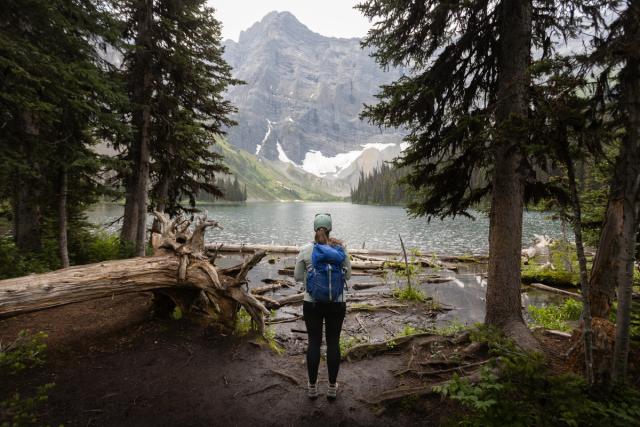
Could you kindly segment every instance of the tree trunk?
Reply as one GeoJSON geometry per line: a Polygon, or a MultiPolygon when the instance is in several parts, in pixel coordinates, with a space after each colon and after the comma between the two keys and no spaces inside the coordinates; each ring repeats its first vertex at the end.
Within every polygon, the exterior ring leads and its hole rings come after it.
{"type": "Polygon", "coordinates": [[[623,22],[627,44],[635,49],[628,48],[626,64],[620,75],[622,110],[624,114],[626,133],[623,139],[620,157],[622,170],[619,171],[624,183],[623,216],[620,244],[620,260],[616,265],[621,269],[616,276],[620,279],[617,284],[618,300],[616,323],[616,334],[612,370],[612,379],[617,382],[626,381],[629,349],[629,334],[631,311],[633,274],[635,253],[635,246],[639,224],[638,211],[640,207],[640,53],[637,48],[640,44],[640,0],[631,0],[623,22]]]}
{"type": "MultiPolygon", "coordinates": [[[[127,176],[125,184],[125,203],[123,221],[120,237],[122,248],[127,252],[129,252],[129,248],[135,247],[135,241],[137,233],[138,215],[138,206],[136,198],[134,196],[134,175],[132,171],[129,176],[127,176]]],[[[129,156],[131,161],[137,157],[133,154],[129,156]]]]}
{"type": "Polygon", "coordinates": [[[576,244],[576,249],[579,265],[580,281],[583,298],[584,345],[585,355],[585,370],[588,384],[594,384],[594,378],[593,345],[592,324],[591,311],[589,300],[590,293],[587,266],[587,262],[584,250],[581,225],[581,207],[575,173],[574,164],[568,152],[564,151],[565,161],[567,168],[570,189],[573,214],[573,225],[576,244]]]}
{"type": "Polygon", "coordinates": [[[42,249],[41,217],[39,199],[39,187],[29,174],[34,173],[37,169],[32,151],[32,139],[38,137],[39,131],[35,118],[32,113],[23,113],[23,156],[30,170],[26,173],[18,173],[16,184],[16,191],[15,200],[13,208],[14,212],[14,239],[18,248],[24,252],[40,252],[42,249]]]}
{"type": "Polygon", "coordinates": [[[67,204],[68,178],[67,170],[63,167],[60,172],[59,182],[58,205],[58,246],[61,263],[62,268],[66,268],[70,265],[69,261],[68,246],[67,204]]]}
{"type": "Polygon", "coordinates": [[[234,277],[219,274],[204,256],[204,233],[207,227],[218,225],[212,221],[200,220],[192,234],[188,231],[189,222],[178,219],[171,221],[162,214],[156,212],[162,225],[162,234],[155,256],[105,262],[68,268],[47,273],[0,281],[0,318],[12,316],[58,306],[120,294],[150,291],[162,292],[184,311],[200,312],[219,319],[228,327],[232,329],[239,304],[244,306],[261,333],[264,327],[263,315],[268,313],[264,306],[243,288],[248,271],[265,256],[264,252],[255,254],[249,261],[245,262],[234,277]]]}
{"type": "Polygon", "coordinates": [[[522,122],[527,118],[527,102],[526,94],[528,85],[527,68],[530,62],[532,10],[531,1],[511,0],[502,0],[500,7],[502,25],[499,30],[500,49],[499,56],[498,96],[496,111],[496,119],[498,130],[494,148],[495,154],[491,199],[488,279],[485,323],[499,327],[519,345],[527,350],[538,350],[539,346],[524,322],[521,309],[521,273],[520,269],[522,241],[523,193],[522,159],[519,146],[526,141],[526,133],[522,122]]]}
{"type": "Polygon", "coordinates": [[[131,175],[127,180],[125,214],[121,235],[124,246],[129,242],[134,242],[134,256],[144,256],[146,252],[146,227],[148,198],[150,151],[151,100],[152,92],[152,61],[153,37],[152,33],[153,19],[153,0],[139,0],[136,5],[136,18],[137,24],[136,47],[130,78],[131,96],[134,107],[132,117],[134,129],[134,138],[130,149],[133,168],[131,175]]]}
{"type": "Polygon", "coordinates": [[[40,220],[41,218],[39,206],[35,192],[37,191],[30,181],[18,178],[18,185],[15,202],[14,211],[14,239],[19,250],[23,252],[40,252],[42,248],[40,220]]]}

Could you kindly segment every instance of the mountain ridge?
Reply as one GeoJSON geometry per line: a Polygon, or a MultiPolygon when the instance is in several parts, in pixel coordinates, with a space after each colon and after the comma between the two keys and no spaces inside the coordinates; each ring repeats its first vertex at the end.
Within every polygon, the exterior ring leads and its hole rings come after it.
{"type": "Polygon", "coordinates": [[[266,160],[287,163],[321,177],[338,180],[341,169],[318,174],[318,163],[337,164],[336,156],[344,156],[348,152],[352,161],[343,167],[349,167],[368,147],[381,147],[380,152],[392,144],[399,145],[404,134],[395,130],[382,130],[359,119],[364,103],[373,103],[380,86],[398,78],[403,70],[383,71],[360,45],[360,39],[327,37],[314,32],[303,24],[291,13],[273,11],[241,33],[237,43],[231,39],[225,40],[225,58],[234,69],[234,77],[244,80],[247,84],[230,89],[227,96],[240,110],[233,118],[240,124],[228,130],[227,140],[233,145],[266,160]]]}

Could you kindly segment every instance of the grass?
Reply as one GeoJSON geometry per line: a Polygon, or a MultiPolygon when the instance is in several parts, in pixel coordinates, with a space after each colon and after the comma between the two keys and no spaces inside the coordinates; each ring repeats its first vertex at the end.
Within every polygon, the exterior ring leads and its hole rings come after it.
{"type": "Polygon", "coordinates": [[[542,327],[546,329],[550,329],[564,331],[570,331],[572,328],[568,325],[567,321],[574,321],[579,319],[582,311],[582,303],[569,297],[562,305],[549,305],[545,307],[528,306],[527,310],[533,319],[532,326],[542,327]]]}
{"type": "Polygon", "coordinates": [[[341,337],[339,342],[340,354],[345,354],[349,350],[357,345],[368,342],[367,340],[361,337],[357,336],[350,336],[347,338],[341,337]]]}
{"type": "MultiPolygon", "coordinates": [[[[252,330],[254,330],[254,326],[253,321],[249,313],[241,306],[236,316],[235,328],[234,333],[238,336],[243,336],[247,334],[252,330]]],[[[285,350],[275,339],[276,335],[275,329],[272,325],[265,329],[263,336],[256,338],[257,343],[264,344],[268,347],[275,353],[279,355],[284,354],[285,350]]],[[[275,316],[275,312],[273,309],[270,314],[273,318],[275,316]]]]}
{"type": "Polygon", "coordinates": [[[248,312],[242,307],[241,307],[238,312],[236,316],[235,327],[234,333],[239,336],[244,336],[252,330],[253,326],[252,318],[248,312]]]}
{"type": "Polygon", "coordinates": [[[540,264],[545,261],[537,257],[530,259],[528,264],[522,266],[522,282],[526,284],[533,283],[542,283],[550,286],[561,287],[575,287],[579,286],[579,267],[574,245],[565,243],[559,241],[554,243],[549,246],[551,264],[554,268],[544,267],[540,264]],[[566,269],[568,263],[570,270],[566,269]]]}
{"type": "Polygon", "coordinates": [[[393,297],[401,301],[408,301],[423,302],[427,301],[427,297],[421,289],[414,287],[405,286],[396,288],[392,293],[393,297]]]}

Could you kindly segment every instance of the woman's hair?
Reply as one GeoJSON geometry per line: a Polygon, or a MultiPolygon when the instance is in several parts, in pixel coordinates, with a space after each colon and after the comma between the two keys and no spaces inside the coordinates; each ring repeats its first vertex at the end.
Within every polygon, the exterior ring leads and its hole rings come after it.
{"type": "Polygon", "coordinates": [[[343,241],[333,238],[329,236],[329,232],[325,227],[321,227],[316,230],[315,235],[314,242],[321,244],[328,244],[332,246],[344,246],[343,241]]]}

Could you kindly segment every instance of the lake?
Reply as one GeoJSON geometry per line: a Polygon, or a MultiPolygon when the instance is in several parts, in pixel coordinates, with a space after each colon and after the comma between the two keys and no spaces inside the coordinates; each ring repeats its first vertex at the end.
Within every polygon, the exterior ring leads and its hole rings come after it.
{"type": "MultiPolygon", "coordinates": [[[[462,217],[452,219],[428,221],[424,218],[409,218],[403,207],[359,205],[343,202],[265,202],[240,205],[200,205],[199,208],[208,212],[209,217],[219,221],[224,229],[209,230],[206,237],[208,242],[248,243],[298,245],[311,241],[313,237],[313,219],[316,213],[331,213],[333,220],[333,236],[345,241],[348,247],[362,247],[380,249],[400,249],[398,234],[404,239],[406,247],[417,248],[424,252],[435,252],[443,254],[485,254],[488,248],[489,219],[484,213],[475,212],[475,220],[462,217]]],[[[533,240],[535,234],[543,234],[557,238],[561,236],[561,226],[559,222],[548,219],[550,213],[524,212],[523,245],[528,246],[533,240]]],[[[112,204],[97,204],[89,212],[89,220],[95,224],[105,225],[120,217],[123,212],[123,206],[112,204]]],[[[105,227],[115,232],[121,224],[115,224],[105,227]]]]}
{"type": "MultiPolygon", "coordinates": [[[[298,245],[311,241],[313,237],[312,223],[315,213],[331,213],[333,220],[333,235],[345,241],[347,246],[399,250],[399,233],[408,247],[417,248],[426,253],[436,252],[440,254],[483,254],[487,252],[489,221],[485,214],[476,211],[476,220],[460,217],[453,219],[428,221],[424,218],[409,218],[402,207],[359,205],[341,202],[265,202],[242,205],[199,205],[201,209],[207,211],[209,217],[218,220],[224,229],[207,230],[207,242],[248,243],[298,245]]],[[[452,282],[418,285],[431,297],[455,308],[442,314],[436,319],[420,319],[426,323],[413,326],[425,327],[430,322],[445,324],[453,321],[471,325],[484,319],[486,284],[486,264],[475,266],[471,264],[458,273],[448,272],[438,272],[452,278],[452,282]]],[[[559,222],[548,219],[549,213],[525,212],[524,219],[523,245],[529,245],[533,240],[535,234],[544,234],[557,238],[561,236],[561,226],[559,222]]],[[[252,286],[260,286],[265,278],[281,278],[277,269],[294,265],[295,257],[291,255],[278,257],[275,264],[261,263],[251,270],[248,277],[252,286]]],[[[112,204],[98,204],[89,211],[89,221],[99,225],[111,224],[106,227],[109,231],[116,232],[120,225],[111,223],[123,214],[123,206],[112,204]]],[[[522,294],[523,307],[530,305],[540,306],[561,302],[563,298],[553,294],[530,289],[522,294]]],[[[236,256],[226,256],[216,261],[223,267],[241,262],[236,256]]],[[[284,311],[298,312],[299,308],[286,307],[284,311]]],[[[358,281],[369,280],[376,281],[380,278],[359,278],[358,281]]],[[[295,293],[298,289],[290,289],[278,292],[295,293]]]]}

